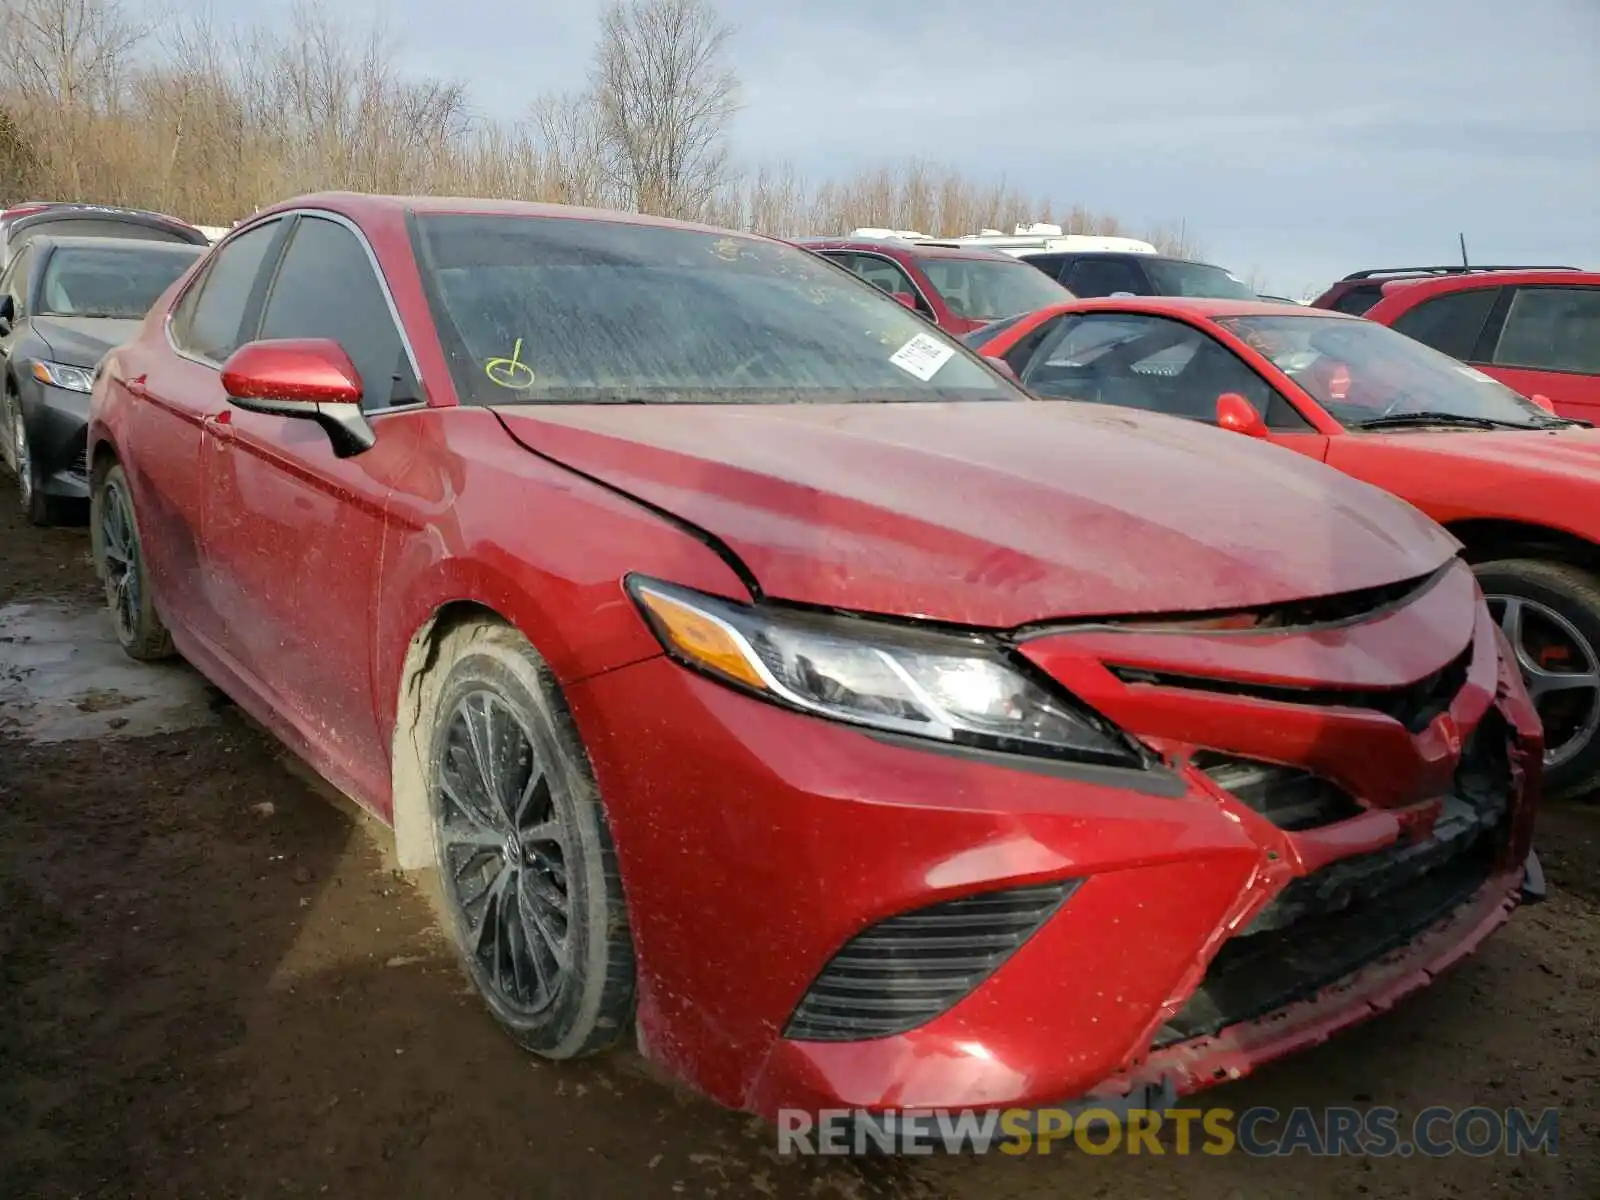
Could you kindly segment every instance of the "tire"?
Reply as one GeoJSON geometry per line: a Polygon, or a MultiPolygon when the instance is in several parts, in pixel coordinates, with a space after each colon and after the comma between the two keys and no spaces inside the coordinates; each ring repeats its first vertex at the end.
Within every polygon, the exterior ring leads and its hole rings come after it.
{"type": "Polygon", "coordinates": [[[122,650],[136,661],[153,661],[169,657],[175,652],[171,638],[155,610],[129,485],[121,465],[113,465],[95,481],[91,497],[91,550],[97,575],[103,581],[114,630],[122,650]]]}
{"type": "Polygon", "coordinates": [[[1559,799],[1589,795],[1600,789],[1600,682],[1565,694],[1541,689],[1550,674],[1538,660],[1545,652],[1563,653],[1572,670],[1560,673],[1600,677],[1600,578],[1580,568],[1545,560],[1511,559],[1481,563],[1474,569],[1494,616],[1508,633],[1546,726],[1545,795],[1559,799]],[[1508,618],[1511,609],[1521,610],[1522,624],[1508,618]]]}
{"type": "Polygon", "coordinates": [[[5,399],[9,412],[12,443],[8,450],[7,458],[16,478],[22,511],[29,522],[36,526],[47,526],[55,522],[56,508],[51,498],[40,490],[37,466],[33,463],[30,444],[20,398],[15,391],[8,388],[5,399]]]}
{"type": "Polygon", "coordinates": [[[634,1005],[635,969],[625,901],[610,832],[586,752],[549,668],[530,644],[513,629],[494,621],[471,621],[444,634],[423,718],[428,724],[427,783],[443,916],[466,972],[497,1021],[522,1047],[550,1059],[568,1059],[605,1049],[628,1028],[634,1005]],[[491,807],[482,762],[495,762],[501,801],[491,807]]]}

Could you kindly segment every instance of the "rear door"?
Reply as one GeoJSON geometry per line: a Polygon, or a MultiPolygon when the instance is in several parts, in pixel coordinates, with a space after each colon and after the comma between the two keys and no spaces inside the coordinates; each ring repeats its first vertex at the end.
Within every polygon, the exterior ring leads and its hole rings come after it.
{"type": "Polygon", "coordinates": [[[362,378],[364,408],[378,438],[372,449],[348,459],[336,458],[324,430],[311,421],[226,408],[208,423],[204,464],[206,499],[204,548],[213,603],[227,615],[227,651],[253,686],[304,740],[316,765],[349,793],[370,798],[386,794],[388,758],[377,720],[372,672],[377,580],[388,493],[395,477],[409,462],[414,444],[395,424],[424,405],[414,363],[375,260],[356,227],[329,214],[294,217],[286,248],[260,310],[258,338],[331,338],[346,351],[362,378]]]}
{"type": "Polygon", "coordinates": [[[1524,395],[1544,394],[1562,415],[1600,424],[1600,287],[1593,285],[1521,285],[1505,288],[1472,355],[1473,364],[1524,395]]]}
{"type": "Polygon", "coordinates": [[[139,338],[120,352],[121,383],[131,399],[130,446],[124,447],[124,461],[133,490],[145,555],[156,583],[157,600],[166,624],[197,635],[213,651],[223,643],[226,614],[215,606],[215,594],[208,584],[201,551],[204,493],[202,451],[204,423],[229,407],[220,379],[220,366],[243,340],[242,331],[258,310],[268,268],[275,259],[286,224],[279,218],[250,227],[220,244],[178,299],[167,320],[165,332],[139,338]]]}

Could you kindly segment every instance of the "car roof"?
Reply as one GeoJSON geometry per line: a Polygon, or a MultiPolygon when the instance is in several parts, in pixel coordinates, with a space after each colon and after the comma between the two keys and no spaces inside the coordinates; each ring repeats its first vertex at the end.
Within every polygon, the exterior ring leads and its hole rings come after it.
{"type": "Polygon", "coordinates": [[[37,223],[77,220],[121,220],[136,224],[158,226],[198,232],[195,227],[177,217],[153,211],[94,205],[50,203],[48,206],[25,212],[12,219],[12,226],[18,228],[37,223]]]}
{"type": "Polygon", "coordinates": [[[793,243],[809,250],[837,249],[905,255],[909,257],[983,261],[1021,261],[1018,256],[987,247],[959,247],[921,243],[904,239],[880,238],[823,237],[792,238],[793,243]]]}
{"type": "Polygon", "coordinates": [[[1160,314],[1177,312],[1209,318],[1240,316],[1262,316],[1300,318],[1329,318],[1351,320],[1362,319],[1347,314],[1277,301],[1204,297],[1138,296],[1083,298],[1050,306],[1052,310],[1067,311],[1111,310],[1160,314]]]}
{"type": "Polygon", "coordinates": [[[484,198],[391,195],[351,192],[321,192],[302,195],[264,207],[239,224],[238,229],[274,214],[307,209],[323,209],[359,222],[409,214],[426,215],[472,215],[587,220],[698,231],[756,241],[775,241],[762,235],[728,230],[715,226],[638,213],[550,203],[484,198]]]}
{"type": "Polygon", "coordinates": [[[1529,284],[1600,286],[1600,273],[1565,269],[1530,268],[1498,271],[1483,271],[1445,275],[1410,276],[1382,281],[1382,293],[1385,297],[1414,289],[1443,292],[1504,285],[1529,284]]]}

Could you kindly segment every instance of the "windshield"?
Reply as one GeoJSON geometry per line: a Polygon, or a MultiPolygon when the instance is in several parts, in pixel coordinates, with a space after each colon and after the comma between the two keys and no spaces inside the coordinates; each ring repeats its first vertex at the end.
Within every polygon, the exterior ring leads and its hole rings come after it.
{"type": "Polygon", "coordinates": [[[1257,299],[1256,294],[1233,274],[1218,266],[1185,261],[1150,258],[1144,265],[1154,284],[1158,294],[1166,296],[1241,299],[1257,299]]]}
{"type": "Polygon", "coordinates": [[[589,219],[451,214],[418,217],[418,252],[458,393],[464,403],[833,403],[1024,399],[1017,389],[893,298],[806,251],[789,245],[714,232],[589,219]]]}
{"type": "Polygon", "coordinates": [[[1330,316],[1219,317],[1218,322],[1265,355],[1343,424],[1358,427],[1376,419],[1428,414],[1529,427],[1550,425],[1555,417],[1488,376],[1383,325],[1364,320],[1330,316]]]}
{"type": "Polygon", "coordinates": [[[1031,312],[1073,298],[1073,294],[1039,269],[1020,260],[1009,261],[930,256],[918,256],[917,264],[954,314],[965,319],[989,321],[1031,312]]]}
{"type": "Polygon", "coordinates": [[[205,251],[203,247],[152,242],[134,246],[57,246],[47,262],[41,289],[39,315],[142,319],[158,298],[205,251]]]}

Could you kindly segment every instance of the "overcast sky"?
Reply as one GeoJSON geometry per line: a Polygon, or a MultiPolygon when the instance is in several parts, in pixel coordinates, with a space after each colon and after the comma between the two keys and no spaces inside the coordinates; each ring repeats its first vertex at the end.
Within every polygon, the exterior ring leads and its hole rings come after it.
{"type": "MultiPolygon", "coordinates": [[[[1475,261],[1560,262],[1600,268],[1600,0],[1138,0],[1000,4],[963,0],[796,0],[721,0],[720,8],[739,29],[733,46],[746,102],[735,129],[736,150],[747,161],[788,159],[812,177],[886,159],[927,158],[1120,217],[1135,227],[1184,219],[1210,258],[1293,295],[1358,267],[1456,261],[1458,231],[1475,261]]],[[[467,80],[479,107],[492,116],[516,116],[539,91],[582,84],[599,0],[390,0],[380,5],[408,69],[467,80]]],[[[212,9],[229,20],[285,19],[290,0],[227,0],[212,9]]],[[[379,9],[342,0],[332,7],[358,21],[379,9]]]]}

